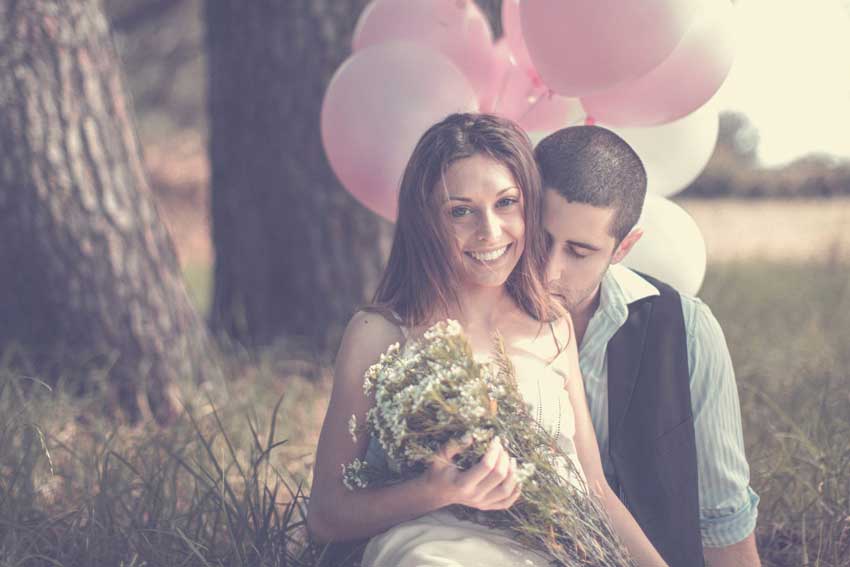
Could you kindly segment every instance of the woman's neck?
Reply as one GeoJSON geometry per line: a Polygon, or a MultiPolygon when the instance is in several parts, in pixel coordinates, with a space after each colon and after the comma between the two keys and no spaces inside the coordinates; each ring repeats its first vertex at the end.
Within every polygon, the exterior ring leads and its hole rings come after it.
{"type": "Polygon", "coordinates": [[[501,318],[511,311],[510,307],[514,302],[504,286],[496,288],[477,288],[462,290],[458,295],[458,303],[452,311],[449,316],[459,321],[463,327],[469,330],[474,329],[480,329],[491,330],[497,328],[501,318]]]}

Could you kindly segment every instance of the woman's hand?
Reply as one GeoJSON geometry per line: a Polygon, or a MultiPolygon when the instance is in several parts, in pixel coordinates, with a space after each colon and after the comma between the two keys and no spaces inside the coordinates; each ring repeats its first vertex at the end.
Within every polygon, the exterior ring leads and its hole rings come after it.
{"type": "Polygon", "coordinates": [[[459,470],[452,459],[469,445],[469,442],[449,441],[434,458],[428,470],[424,473],[426,485],[437,493],[445,501],[445,505],[458,504],[482,510],[498,510],[510,508],[520,496],[521,488],[517,481],[517,463],[503,447],[499,438],[495,437],[479,462],[466,471],[459,470]]]}

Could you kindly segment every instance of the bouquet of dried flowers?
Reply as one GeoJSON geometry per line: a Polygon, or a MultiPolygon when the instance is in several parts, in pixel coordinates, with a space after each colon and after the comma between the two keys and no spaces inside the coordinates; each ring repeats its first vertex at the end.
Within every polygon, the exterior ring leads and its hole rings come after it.
{"type": "Polygon", "coordinates": [[[474,359],[471,347],[457,322],[449,320],[435,324],[418,340],[411,341],[403,348],[393,344],[365,374],[364,391],[375,398],[375,406],[368,411],[365,424],[349,423],[352,436],[367,434],[375,437],[386,454],[391,469],[379,468],[359,459],[343,467],[344,482],[350,490],[413,478],[425,470],[434,455],[451,439],[472,438],[472,444],[456,458],[456,466],[465,470],[479,461],[494,436],[498,435],[509,453],[517,459],[519,476],[523,486],[521,498],[508,510],[485,512],[461,506],[451,506],[452,511],[460,518],[477,521],[494,528],[508,529],[520,542],[552,557],[556,565],[630,566],[634,564],[612,528],[603,509],[586,487],[572,460],[562,452],[552,436],[531,417],[516,385],[514,370],[497,336],[495,364],[480,363],[474,359]]]}

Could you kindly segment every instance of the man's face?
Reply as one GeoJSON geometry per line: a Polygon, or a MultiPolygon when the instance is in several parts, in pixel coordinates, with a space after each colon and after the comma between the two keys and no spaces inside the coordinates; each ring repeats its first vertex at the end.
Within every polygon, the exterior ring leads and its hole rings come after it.
{"type": "Polygon", "coordinates": [[[547,277],[553,292],[561,297],[566,308],[574,313],[578,313],[589,306],[594,300],[603,276],[611,262],[620,260],[613,256],[617,242],[609,232],[616,209],[597,207],[586,204],[570,202],[554,190],[546,189],[544,197],[544,227],[551,245],[548,258],[547,277]]]}

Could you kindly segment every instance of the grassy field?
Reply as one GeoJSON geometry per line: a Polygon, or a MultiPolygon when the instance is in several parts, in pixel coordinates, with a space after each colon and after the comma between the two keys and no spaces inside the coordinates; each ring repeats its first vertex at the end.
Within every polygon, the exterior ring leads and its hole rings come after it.
{"type": "Polygon", "coordinates": [[[776,264],[744,262],[714,266],[701,293],[723,325],[736,369],[741,400],[745,439],[752,473],[752,484],[761,497],[758,531],[761,552],[767,565],[814,566],[850,565],[850,369],[850,282],[847,263],[776,264]]]}
{"type": "Polygon", "coordinates": [[[828,199],[756,199],[750,200],[726,198],[720,199],[675,199],[695,220],[705,238],[709,264],[746,260],[754,258],[779,262],[836,261],[850,261],[850,198],[840,197],[828,199]]]}
{"type": "MultiPolygon", "coordinates": [[[[172,428],[130,427],[109,422],[99,416],[97,397],[76,399],[27,377],[0,371],[0,566],[83,565],[111,566],[302,565],[313,561],[304,551],[300,509],[309,479],[318,428],[328,396],[329,370],[299,357],[284,344],[260,356],[234,352],[222,361],[230,381],[187,390],[185,416],[172,428]]],[[[737,370],[752,483],[761,497],[758,536],[765,565],[850,567],[850,306],[849,262],[834,260],[807,263],[734,261],[712,265],[702,293],[723,325],[737,370]]],[[[201,270],[186,274],[198,302],[205,302],[207,275],[201,270]]]]}

